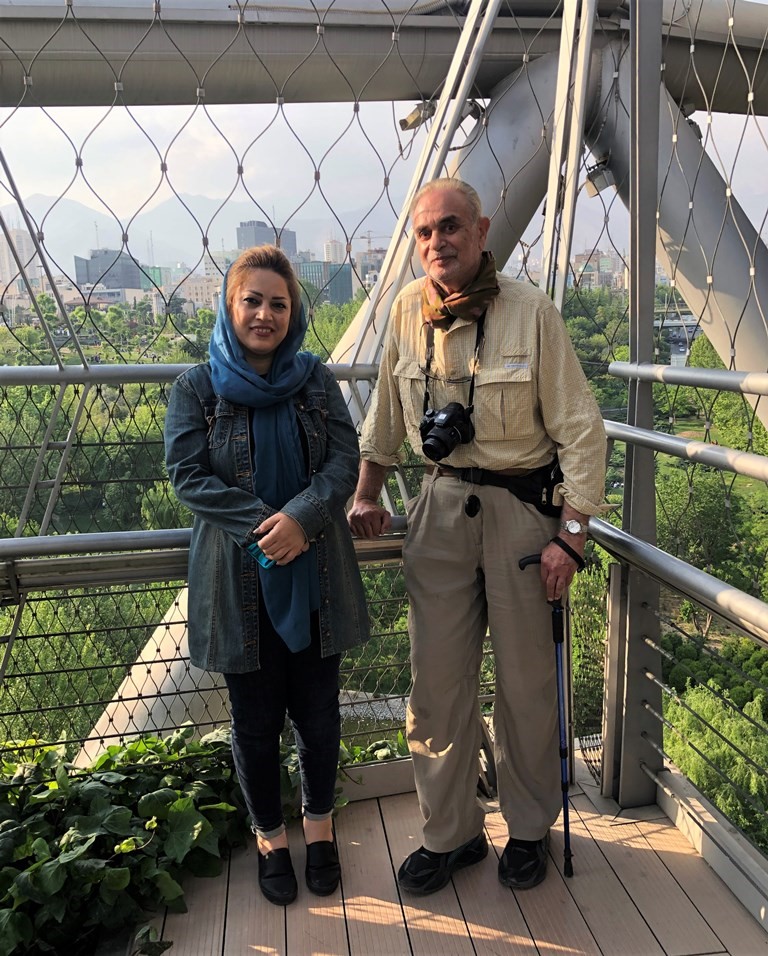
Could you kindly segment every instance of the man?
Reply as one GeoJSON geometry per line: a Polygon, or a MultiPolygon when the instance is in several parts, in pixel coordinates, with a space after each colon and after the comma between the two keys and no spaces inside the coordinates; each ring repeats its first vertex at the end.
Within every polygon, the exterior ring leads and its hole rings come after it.
{"type": "Polygon", "coordinates": [[[370,538],[388,530],[391,516],[378,504],[383,481],[405,438],[429,459],[419,498],[410,503],[403,555],[409,610],[413,688],[407,710],[407,732],[423,819],[423,846],[406,858],[397,875],[401,888],[420,895],[445,887],[455,870],[480,861],[487,855],[482,808],[476,798],[479,745],[478,683],[483,641],[489,631],[497,666],[494,720],[498,796],[510,837],[497,868],[502,883],[517,890],[532,887],[545,878],[549,830],[561,808],[555,667],[549,600],[563,597],[583,557],[588,517],[601,511],[604,488],[605,434],[600,414],[559,315],[549,298],[536,288],[497,273],[492,254],[483,250],[489,226],[474,188],[458,180],[442,179],[428,183],[416,194],[409,213],[425,277],[406,286],[395,300],[361,444],[363,462],[349,522],[355,535],[370,538]],[[541,553],[541,577],[518,568],[520,557],[541,553]]]}

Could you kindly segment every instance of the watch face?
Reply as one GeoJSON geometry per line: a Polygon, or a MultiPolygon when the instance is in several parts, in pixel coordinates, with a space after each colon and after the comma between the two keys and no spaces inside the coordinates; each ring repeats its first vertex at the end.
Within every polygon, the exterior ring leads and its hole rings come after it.
{"type": "Polygon", "coordinates": [[[581,533],[582,529],[581,523],[574,519],[572,519],[565,522],[565,528],[569,533],[573,534],[577,534],[581,533]]]}

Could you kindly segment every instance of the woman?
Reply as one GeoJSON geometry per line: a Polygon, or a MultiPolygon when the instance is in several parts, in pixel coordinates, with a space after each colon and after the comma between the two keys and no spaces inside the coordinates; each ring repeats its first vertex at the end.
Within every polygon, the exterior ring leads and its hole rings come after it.
{"type": "Polygon", "coordinates": [[[229,690],[234,760],[258,845],[259,885],[267,900],[282,906],[296,899],[297,883],[290,857],[280,795],[280,737],[287,711],[296,737],[301,773],[307,886],[315,894],[334,893],[341,878],[332,827],[340,738],[338,683],[340,653],[369,637],[364,591],[343,506],[355,489],[358,467],[358,440],[343,398],[331,372],[311,353],[297,351],[307,330],[298,283],[286,256],[277,247],[261,246],[246,250],[228,270],[210,346],[210,362],[183,372],[172,388],[165,424],[167,469],[177,497],[195,515],[189,558],[189,645],[192,664],[223,673],[229,690]]]}

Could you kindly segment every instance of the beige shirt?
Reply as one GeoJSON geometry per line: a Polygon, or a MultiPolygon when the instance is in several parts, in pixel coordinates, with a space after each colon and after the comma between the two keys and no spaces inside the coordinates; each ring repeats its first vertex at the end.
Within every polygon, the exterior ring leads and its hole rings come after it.
{"type": "MultiPolygon", "coordinates": [[[[486,315],[484,341],[480,348],[475,379],[473,422],[476,436],[470,443],[458,445],[441,463],[459,468],[476,467],[497,471],[511,468],[534,469],[549,463],[557,452],[565,479],[555,494],[555,504],[563,497],[578,511],[590,516],[603,511],[606,453],[606,437],[600,411],[582,370],[561,317],[549,298],[536,287],[499,274],[500,295],[491,302],[486,315]]],[[[421,314],[421,280],[413,281],[402,290],[394,303],[380,363],[378,380],[362,431],[361,457],[386,466],[402,460],[400,450],[405,437],[418,454],[422,446],[418,427],[424,411],[427,326],[421,314]]],[[[451,401],[467,406],[477,330],[474,321],[456,319],[448,331],[435,329],[429,384],[430,406],[437,411],[451,401]]]]}

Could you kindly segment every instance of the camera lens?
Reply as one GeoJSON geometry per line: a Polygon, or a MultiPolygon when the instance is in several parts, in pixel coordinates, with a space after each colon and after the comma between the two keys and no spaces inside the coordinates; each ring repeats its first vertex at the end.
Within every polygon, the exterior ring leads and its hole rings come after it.
{"type": "Polygon", "coordinates": [[[449,455],[454,448],[457,442],[446,441],[441,434],[436,434],[434,429],[432,433],[424,442],[422,447],[424,455],[432,461],[438,461],[449,455]]]}

